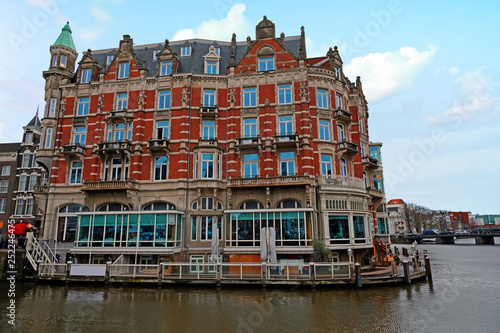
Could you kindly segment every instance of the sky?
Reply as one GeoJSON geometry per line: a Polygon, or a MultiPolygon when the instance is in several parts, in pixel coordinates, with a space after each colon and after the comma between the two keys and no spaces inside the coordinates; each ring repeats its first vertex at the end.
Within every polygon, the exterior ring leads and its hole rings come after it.
{"type": "Polygon", "coordinates": [[[230,41],[232,33],[236,33],[237,41],[244,41],[248,35],[255,40],[255,25],[265,16],[275,23],[277,37],[282,31],[287,36],[299,35],[301,26],[305,26],[307,57],[324,56],[329,48],[338,45],[344,65],[344,73],[353,81],[360,75],[368,104],[370,141],[383,143],[382,158],[387,200],[398,198],[436,210],[469,211],[475,214],[500,214],[500,68],[498,61],[500,46],[498,42],[500,3],[491,1],[390,0],[386,1],[290,1],[285,2],[220,0],[210,1],[82,0],[22,0],[5,2],[0,17],[0,143],[21,142],[23,128],[34,116],[39,105],[42,111],[45,105],[43,71],[48,69],[50,60],[49,46],[55,42],[65,23],[69,21],[80,60],[83,51],[118,47],[123,35],[129,34],[137,45],[191,38],[230,41]]]}

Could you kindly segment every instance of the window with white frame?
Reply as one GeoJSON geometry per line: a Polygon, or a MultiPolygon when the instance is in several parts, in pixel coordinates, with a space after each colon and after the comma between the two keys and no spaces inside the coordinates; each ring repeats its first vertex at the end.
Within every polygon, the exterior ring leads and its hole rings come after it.
{"type": "Polygon", "coordinates": [[[38,175],[36,173],[32,173],[30,176],[29,181],[29,185],[28,189],[29,191],[33,191],[35,186],[36,186],[38,178],[38,175]]]}
{"type": "Polygon", "coordinates": [[[243,137],[246,138],[253,138],[257,137],[257,119],[255,118],[248,118],[243,120],[243,137]]]}
{"type": "Polygon", "coordinates": [[[6,199],[4,198],[0,198],[0,213],[5,213],[6,207],[6,199]]]}
{"type": "Polygon", "coordinates": [[[81,161],[73,161],[71,162],[70,179],[70,183],[73,184],[80,184],[82,180],[82,174],[83,166],[81,161]]]}
{"type": "Polygon", "coordinates": [[[90,69],[85,69],[82,71],[81,82],[82,83],[89,83],[91,80],[92,70],[90,69]]]}
{"type": "Polygon", "coordinates": [[[366,172],[363,172],[363,180],[365,188],[368,188],[369,186],[369,185],[366,172]]]}
{"type": "Polygon", "coordinates": [[[215,162],[214,159],[215,155],[212,153],[204,153],[202,154],[201,155],[201,178],[206,179],[213,179],[214,177],[214,166],[215,162]]]}
{"type": "Polygon", "coordinates": [[[127,180],[129,171],[129,161],[128,157],[125,161],[119,158],[113,158],[110,165],[109,160],[106,160],[104,166],[104,180],[108,181],[115,180],[127,180]]]}
{"type": "Polygon", "coordinates": [[[281,104],[291,104],[292,102],[292,88],[291,84],[287,84],[285,85],[279,85],[278,88],[278,103],[281,104]]]}
{"type": "Polygon", "coordinates": [[[55,98],[51,98],[49,102],[49,109],[48,116],[51,117],[55,117],[56,108],[56,104],[57,100],[55,98]]]}
{"type": "Polygon", "coordinates": [[[86,136],[86,127],[82,126],[78,126],[80,127],[75,127],[74,132],[74,145],[79,144],[82,146],[86,145],[85,144],[86,136]]]}
{"type": "Polygon", "coordinates": [[[51,147],[52,133],[52,128],[47,128],[45,134],[45,141],[44,146],[45,148],[49,148],[51,147]]]}
{"type": "Polygon", "coordinates": [[[3,165],[1,170],[1,174],[2,176],[6,176],[10,175],[11,171],[11,165],[3,165]]]}
{"type": "Polygon", "coordinates": [[[243,165],[244,177],[246,178],[250,178],[257,177],[258,175],[258,155],[256,154],[245,154],[243,157],[243,165]]]}
{"type": "Polygon", "coordinates": [[[26,199],[26,206],[25,215],[27,215],[31,216],[33,212],[33,198],[30,198],[26,199]]]}
{"type": "Polygon", "coordinates": [[[22,168],[29,168],[31,164],[31,157],[32,155],[29,150],[25,150],[23,154],[22,164],[22,168]]]}
{"type": "Polygon", "coordinates": [[[259,71],[270,71],[274,70],[274,57],[272,56],[266,56],[264,57],[259,57],[258,61],[258,65],[259,71]]]}
{"type": "Polygon", "coordinates": [[[55,54],[52,59],[52,66],[57,66],[58,62],[58,56],[59,55],[55,54]]]}
{"type": "Polygon", "coordinates": [[[294,152],[281,152],[280,155],[281,175],[282,176],[291,176],[295,175],[295,156],[294,152]]]}
{"type": "Polygon", "coordinates": [[[206,61],[206,69],[205,73],[208,74],[218,74],[218,62],[216,61],[206,61]]]}
{"type": "Polygon", "coordinates": [[[15,215],[20,216],[24,215],[25,201],[24,199],[18,198],[17,200],[16,198],[15,215]]]}
{"type": "Polygon", "coordinates": [[[108,141],[111,142],[119,142],[127,140],[129,141],[131,140],[132,128],[132,124],[116,123],[117,124],[112,124],[108,125],[108,141]]]}
{"type": "Polygon", "coordinates": [[[88,97],[84,97],[86,98],[79,98],[78,102],[77,111],[77,116],[83,116],[88,115],[89,111],[90,102],[90,98],[88,97]]]}
{"type": "Polygon", "coordinates": [[[282,116],[280,117],[279,118],[279,135],[292,135],[293,133],[293,117],[291,116],[282,116]]]}
{"type": "Polygon", "coordinates": [[[67,63],[67,56],[65,55],[60,55],[60,66],[62,67],[66,67],[67,63]]]}
{"type": "Polygon", "coordinates": [[[37,168],[39,166],[37,161],[36,160],[36,154],[37,153],[33,154],[32,165],[33,168],[37,168]]]}
{"type": "Polygon", "coordinates": [[[321,141],[329,141],[330,139],[330,122],[327,120],[321,120],[320,118],[319,123],[319,137],[321,141]]]}
{"type": "Polygon", "coordinates": [[[318,107],[319,108],[328,108],[328,91],[325,89],[319,89],[318,87],[317,91],[318,107]]]}
{"type": "Polygon", "coordinates": [[[215,105],[215,90],[211,89],[205,89],[203,92],[203,106],[208,107],[214,107],[215,105]]]}
{"type": "Polygon", "coordinates": [[[169,90],[165,90],[163,91],[159,91],[158,94],[158,109],[161,110],[170,109],[171,101],[171,91],[169,90]]]}
{"type": "Polygon", "coordinates": [[[172,61],[162,61],[160,64],[160,76],[166,76],[171,74],[172,70],[172,61]]]}
{"type": "Polygon", "coordinates": [[[126,63],[120,63],[118,66],[119,70],[118,71],[118,78],[120,79],[124,79],[129,77],[129,64],[128,62],[126,63]]]}
{"type": "Polygon", "coordinates": [[[9,180],[1,180],[0,183],[0,193],[7,193],[8,191],[9,184],[9,180]]]}
{"type": "Polygon", "coordinates": [[[168,158],[165,156],[155,157],[155,162],[154,179],[157,180],[166,180],[167,178],[168,162],[168,158]]]}
{"type": "Polygon", "coordinates": [[[191,255],[190,258],[190,272],[192,273],[203,272],[204,255],[191,255]]]}
{"type": "Polygon", "coordinates": [[[25,174],[21,174],[19,180],[18,191],[26,191],[28,176],[25,174]]]}
{"type": "Polygon", "coordinates": [[[214,46],[214,53],[219,56],[220,56],[220,48],[215,48],[214,46]]]}
{"type": "Polygon", "coordinates": [[[156,60],[157,58],[157,56],[160,51],[161,50],[154,50],[153,53],[153,60],[156,60]]]}
{"type": "Polygon", "coordinates": [[[365,125],[364,118],[360,117],[359,120],[359,127],[360,133],[365,133],[365,125]]]}
{"type": "Polygon", "coordinates": [[[25,140],[24,140],[26,144],[32,144],[33,142],[33,132],[26,132],[25,136],[25,140]]]}
{"type": "Polygon", "coordinates": [[[204,120],[202,124],[202,139],[208,140],[210,139],[214,139],[215,137],[215,121],[209,120],[204,120]]]}
{"type": "Polygon", "coordinates": [[[110,65],[114,59],[114,55],[108,55],[106,58],[106,65],[110,65]]]}
{"type": "Polygon", "coordinates": [[[336,79],[340,79],[340,72],[339,67],[335,66],[334,70],[334,74],[336,79]]]}
{"type": "Polygon", "coordinates": [[[325,177],[330,178],[332,175],[333,166],[332,161],[332,155],[321,154],[321,172],[323,177],[325,177]]]}
{"type": "Polygon", "coordinates": [[[76,213],[88,211],[86,207],[74,204],[71,205],[65,206],[59,209],[58,216],[59,233],[58,238],[59,241],[74,241],[76,238],[76,232],[78,224],[78,217],[76,213]]]}
{"type": "Polygon", "coordinates": [[[169,137],[169,121],[158,121],[157,124],[157,139],[168,139],[169,137]]]}
{"type": "Polygon", "coordinates": [[[336,107],[341,109],[343,108],[342,97],[341,95],[337,94],[336,95],[336,107]]]}
{"type": "Polygon", "coordinates": [[[345,141],[344,128],[345,127],[341,124],[338,124],[338,142],[342,142],[345,141]]]}
{"type": "Polygon", "coordinates": [[[128,109],[127,108],[128,98],[127,93],[119,93],[117,94],[116,105],[116,110],[120,110],[119,111],[128,109]]]}
{"type": "Polygon", "coordinates": [[[347,164],[346,159],[342,158],[340,160],[340,171],[342,179],[344,182],[347,181],[348,172],[347,171],[347,164]]]}
{"type": "Polygon", "coordinates": [[[191,54],[191,46],[183,46],[185,47],[181,47],[181,57],[190,56],[191,54]]]}
{"type": "Polygon", "coordinates": [[[243,106],[246,107],[255,107],[257,104],[257,89],[255,88],[244,88],[243,91],[243,106]]]}

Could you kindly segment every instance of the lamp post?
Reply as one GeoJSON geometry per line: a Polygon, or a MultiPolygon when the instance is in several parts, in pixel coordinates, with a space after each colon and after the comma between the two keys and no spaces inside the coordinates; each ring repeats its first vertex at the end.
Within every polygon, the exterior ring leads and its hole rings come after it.
{"type": "Polygon", "coordinates": [[[349,263],[354,263],[353,250],[350,248],[348,248],[347,253],[348,251],[349,263]]]}

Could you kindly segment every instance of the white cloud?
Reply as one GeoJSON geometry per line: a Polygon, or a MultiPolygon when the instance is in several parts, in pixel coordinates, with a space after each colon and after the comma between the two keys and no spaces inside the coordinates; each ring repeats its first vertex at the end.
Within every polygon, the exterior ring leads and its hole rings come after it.
{"type": "Polygon", "coordinates": [[[251,30],[251,26],[248,19],[244,15],[246,8],[245,4],[241,3],[233,6],[228,12],[226,17],[220,20],[213,19],[205,22],[195,28],[182,29],[176,32],[172,38],[172,40],[178,40],[196,38],[204,38],[212,40],[216,39],[230,41],[233,32],[238,36],[245,36],[249,34],[251,30]]]}
{"type": "Polygon", "coordinates": [[[432,125],[445,121],[457,123],[457,121],[465,120],[470,118],[479,112],[493,108],[497,106],[498,99],[491,96],[495,89],[494,85],[491,80],[491,77],[483,72],[483,68],[479,68],[473,72],[467,72],[455,81],[459,89],[459,97],[454,100],[452,105],[442,112],[437,114],[427,115],[427,122],[432,125]]]}
{"type": "Polygon", "coordinates": [[[75,29],[74,27],[73,30],[78,37],[89,43],[99,38],[107,33],[107,29],[114,21],[112,17],[107,10],[101,7],[97,6],[89,6],[89,12],[91,16],[94,20],[93,24],[86,26],[81,26],[75,25],[75,29]]]}
{"type": "Polygon", "coordinates": [[[454,67],[449,68],[449,73],[452,75],[458,75],[459,73],[459,71],[457,67],[453,66],[454,67]]]}
{"type": "Polygon", "coordinates": [[[353,58],[350,63],[344,66],[344,71],[352,80],[357,76],[361,76],[364,92],[370,102],[381,100],[397,93],[409,90],[422,69],[433,60],[433,57],[437,50],[434,46],[430,45],[428,50],[420,51],[414,48],[406,46],[396,51],[383,53],[372,53],[362,57],[353,58]]]}

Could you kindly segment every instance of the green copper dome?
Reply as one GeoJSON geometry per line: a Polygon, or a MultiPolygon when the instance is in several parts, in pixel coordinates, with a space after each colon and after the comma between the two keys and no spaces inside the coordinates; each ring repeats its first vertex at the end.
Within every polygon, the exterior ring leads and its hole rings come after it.
{"type": "Polygon", "coordinates": [[[55,42],[54,45],[61,45],[66,46],[76,51],[76,50],[71,34],[72,32],[68,22],[62,29],[61,33],[55,42]]]}

